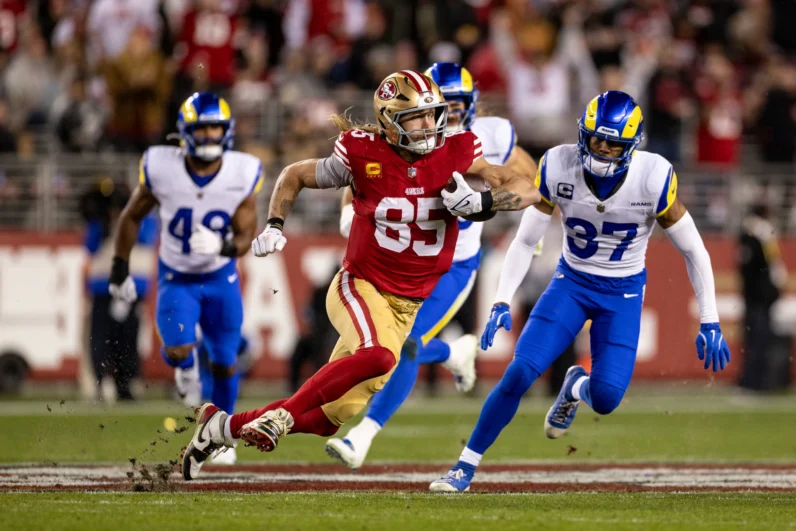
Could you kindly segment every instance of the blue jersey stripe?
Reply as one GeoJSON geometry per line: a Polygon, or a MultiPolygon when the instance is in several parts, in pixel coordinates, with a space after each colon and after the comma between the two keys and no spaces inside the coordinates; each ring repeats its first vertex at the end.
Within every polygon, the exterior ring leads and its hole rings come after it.
{"type": "Polygon", "coordinates": [[[668,207],[668,193],[673,171],[673,167],[670,167],[669,171],[655,211],[657,215],[668,207]]]}
{"type": "Polygon", "coordinates": [[[546,153],[541,162],[540,173],[540,178],[539,189],[540,193],[545,200],[549,203],[551,203],[550,194],[546,181],[546,165],[547,167],[546,153]]]}
{"type": "Polygon", "coordinates": [[[256,175],[251,188],[249,192],[249,196],[250,195],[254,193],[262,173],[262,163],[261,161],[258,165],[256,175]]]}
{"type": "Polygon", "coordinates": [[[501,165],[505,165],[509,158],[513,150],[515,139],[515,131],[513,125],[514,124],[510,124],[511,130],[511,138],[509,147],[506,154],[503,159],[501,165]]]}

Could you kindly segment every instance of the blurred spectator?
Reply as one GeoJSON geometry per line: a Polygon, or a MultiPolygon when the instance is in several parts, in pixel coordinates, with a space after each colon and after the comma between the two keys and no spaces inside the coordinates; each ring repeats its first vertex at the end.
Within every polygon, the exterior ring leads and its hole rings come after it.
{"type": "MultiPolygon", "coordinates": [[[[739,383],[742,388],[759,391],[772,389],[778,376],[772,367],[779,364],[773,351],[775,338],[772,328],[771,311],[787,281],[787,271],[781,258],[775,230],[771,223],[768,208],[761,203],[753,207],[750,213],[744,221],[740,238],[739,259],[739,267],[742,281],[742,290],[745,307],[743,364],[742,373],[739,383]]],[[[784,354],[785,360],[789,355],[788,348],[784,354]]]]}
{"type": "Polygon", "coordinates": [[[126,49],[128,40],[136,28],[143,26],[157,36],[162,29],[158,13],[159,5],[159,0],[95,0],[89,9],[87,21],[88,43],[87,53],[90,64],[94,65],[101,61],[112,61],[119,57],[126,49]]]}
{"type": "Polygon", "coordinates": [[[25,14],[26,6],[24,1],[20,0],[0,0],[0,19],[3,21],[0,25],[0,72],[8,63],[11,56],[16,50],[26,19],[25,14]]]}
{"type": "Polygon", "coordinates": [[[521,143],[536,160],[548,149],[562,142],[575,131],[572,121],[572,108],[570,98],[571,85],[566,58],[555,53],[555,30],[549,22],[542,20],[520,25],[515,36],[508,32],[511,23],[508,19],[499,20],[496,15],[492,33],[492,41],[508,84],[508,101],[515,127],[521,143]]]}
{"type": "Polygon", "coordinates": [[[267,42],[267,63],[263,68],[270,69],[277,66],[285,41],[282,25],[281,0],[251,0],[242,18],[249,23],[248,32],[264,35],[267,42]]]}
{"type": "Polygon", "coordinates": [[[284,17],[283,28],[287,46],[291,49],[299,49],[315,38],[321,36],[330,36],[336,45],[346,45],[361,35],[365,28],[366,14],[364,0],[291,0],[288,4],[284,17]]]}
{"type": "Polygon", "coordinates": [[[52,59],[48,56],[46,42],[37,30],[32,29],[23,35],[21,47],[4,72],[3,83],[10,106],[10,121],[12,128],[19,128],[25,126],[37,126],[46,124],[50,105],[57,95],[59,89],[56,78],[52,59]]]}
{"type": "Polygon", "coordinates": [[[269,99],[272,93],[272,89],[268,80],[268,73],[266,69],[268,51],[266,39],[260,33],[255,33],[248,36],[243,47],[243,63],[242,68],[239,72],[231,96],[231,102],[237,114],[246,113],[256,113],[269,99]]]}
{"type": "Polygon", "coordinates": [[[650,81],[647,89],[648,99],[645,115],[645,131],[648,141],[646,150],[659,154],[673,163],[678,163],[681,159],[680,147],[686,119],[694,113],[694,104],[688,79],[682,67],[682,63],[677,55],[664,50],[660,57],[660,65],[650,81]]]}
{"type": "Polygon", "coordinates": [[[712,45],[703,60],[702,68],[695,82],[695,91],[701,107],[700,120],[697,133],[697,162],[733,166],[738,165],[741,135],[743,128],[743,112],[742,99],[738,86],[736,73],[732,64],[719,46],[712,45]]]}
{"type": "Polygon", "coordinates": [[[368,66],[368,57],[371,50],[388,44],[386,15],[383,7],[377,3],[368,3],[365,10],[366,22],[363,34],[353,43],[347,62],[347,68],[349,72],[349,79],[361,89],[366,90],[373,90],[384,77],[376,79],[376,75],[368,66]]]}
{"type": "Polygon", "coordinates": [[[69,0],[39,0],[35,15],[36,22],[41,32],[47,43],[52,44],[53,35],[56,28],[60,21],[68,16],[69,10],[69,0]]]}
{"type": "Polygon", "coordinates": [[[781,58],[774,58],[768,69],[761,74],[762,85],[755,88],[761,92],[761,108],[756,120],[757,135],[762,157],[765,162],[778,163],[791,163],[795,160],[796,146],[796,65],[795,60],[786,61],[781,58]]]}
{"type": "Polygon", "coordinates": [[[52,113],[56,134],[64,151],[76,153],[97,151],[100,147],[104,132],[105,114],[99,104],[88,96],[87,81],[85,77],[81,76],[74,79],[71,83],[67,93],[63,94],[54,102],[52,113]]]}
{"type": "Polygon", "coordinates": [[[154,46],[152,33],[144,26],[138,26],[131,35],[124,52],[115,60],[104,64],[103,69],[111,103],[110,132],[116,145],[123,150],[142,151],[157,140],[161,132],[164,120],[165,106],[171,92],[171,76],[168,71],[166,59],[154,46]]]}
{"type": "Polygon", "coordinates": [[[157,236],[157,221],[152,214],[142,221],[137,244],[132,251],[130,262],[130,274],[134,278],[139,299],[130,304],[112,298],[108,292],[108,282],[113,256],[113,242],[112,235],[121,210],[130,194],[107,177],[100,180],[94,188],[81,197],[81,208],[86,224],[84,244],[91,257],[88,270],[87,288],[92,297],[90,342],[93,366],[97,382],[98,397],[101,398],[101,381],[107,373],[113,376],[119,400],[134,400],[129,384],[138,374],[140,362],[138,349],[139,311],[140,302],[145,298],[154,263],[154,247],[157,236]]]}
{"type": "Polygon", "coordinates": [[[207,89],[226,97],[226,91],[232,87],[236,74],[236,50],[240,45],[238,31],[238,22],[235,16],[225,11],[220,0],[198,0],[196,9],[187,13],[183,22],[180,37],[174,53],[180,62],[180,70],[183,76],[191,78],[199,78],[205,82],[207,89]]]}
{"type": "Polygon", "coordinates": [[[17,148],[17,141],[15,135],[8,126],[7,118],[8,116],[8,103],[4,100],[0,99],[0,154],[14,153],[17,148]]]}

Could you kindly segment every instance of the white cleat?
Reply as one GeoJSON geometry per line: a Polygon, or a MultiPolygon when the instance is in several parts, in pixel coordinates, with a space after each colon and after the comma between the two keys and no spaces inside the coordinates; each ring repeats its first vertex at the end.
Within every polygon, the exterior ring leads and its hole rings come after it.
{"type": "Polygon", "coordinates": [[[235,442],[224,437],[224,427],[228,414],[224,412],[211,403],[205,403],[197,412],[195,433],[182,455],[182,466],[183,478],[187,481],[195,479],[208,458],[224,448],[234,446],[235,442]]]}
{"type": "Polygon", "coordinates": [[[178,394],[183,403],[186,407],[197,408],[201,405],[201,395],[202,387],[198,364],[195,360],[194,366],[188,369],[175,368],[175,382],[178,394]]]}
{"type": "Polygon", "coordinates": [[[210,456],[207,463],[214,465],[235,465],[237,462],[237,458],[236,449],[233,447],[225,447],[218,450],[210,456]]]}
{"type": "Polygon", "coordinates": [[[325,449],[328,456],[340,462],[349,468],[354,471],[361,467],[367,455],[367,449],[358,452],[354,445],[348,439],[332,438],[327,441],[325,449]]]}
{"type": "Polygon", "coordinates": [[[469,392],[475,384],[476,378],[475,362],[479,344],[478,339],[475,335],[467,334],[450,343],[450,355],[448,360],[442,364],[453,374],[457,391],[464,393],[469,392]]]}

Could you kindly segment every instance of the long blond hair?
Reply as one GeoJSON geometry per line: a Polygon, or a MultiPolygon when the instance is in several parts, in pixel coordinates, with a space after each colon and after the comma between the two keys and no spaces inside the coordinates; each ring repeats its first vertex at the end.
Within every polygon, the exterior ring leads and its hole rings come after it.
{"type": "Polygon", "coordinates": [[[381,134],[381,130],[376,124],[364,123],[357,123],[352,120],[347,108],[347,110],[342,113],[336,114],[332,114],[329,118],[335,126],[340,132],[345,132],[352,129],[357,129],[376,134],[381,134]]]}

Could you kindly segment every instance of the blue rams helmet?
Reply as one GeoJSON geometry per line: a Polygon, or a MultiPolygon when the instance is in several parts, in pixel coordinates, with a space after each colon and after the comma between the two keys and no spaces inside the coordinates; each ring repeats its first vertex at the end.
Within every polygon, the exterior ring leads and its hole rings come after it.
{"type": "Polygon", "coordinates": [[[198,92],[190,96],[181,106],[178,115],[177,126],[181,144],[190,156],[205,160],[216,160],[227,150],[233,148],[234,128],[234,119],[231,114],[229,104],[222,98],[209,92],[198,92]],[[194,135],[195,128],[205,125],[221,125],[224,131],[221,139],[211,138],[197,139],[194,135]]]}
{"type": "Polygon", "coordinates": [[[586,171],[596,177],[611,178],[627,170],[634,152],[643,139],[643,119],[641,108],[631,96],[623,92],[613,90],[602,93],[590,101],[578,123],[579,131],[578,150],[579,158],[586,171]],[[623,146],[620,156],[614,158],[597,155],[590,150],[589,145],[592,136],[623,146]]]}
{"type": "Polygon", "coordinates": [[[439,86],[446,101],[461,101],[465,106],[464,110],[449,112],[447,116],[458,116],[459,120],[454,130],[469,130],[475,118],[476,112],[476,106],[479,96],[479,90],[475,88],[472,76],[467,69],[456,63],[448,62],[437,62],[427,69],[424,74],[432,79],[439,86]]]}

